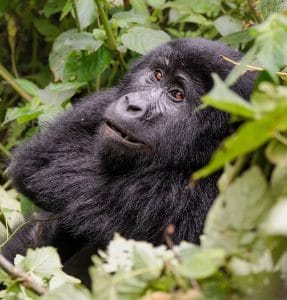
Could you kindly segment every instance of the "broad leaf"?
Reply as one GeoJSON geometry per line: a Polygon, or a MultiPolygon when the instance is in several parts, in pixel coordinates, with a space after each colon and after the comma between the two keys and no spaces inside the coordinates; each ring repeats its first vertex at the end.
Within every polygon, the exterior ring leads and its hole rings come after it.
{"type": "Polygon", "coordinates": [[[287,116],[286,112],[287,108],[286,106],[279,107],[275,110],[267,114],[260,120],[247,122],[240,127],[235,134],[226,139],[220,148],[216,151],[208,165],[193,174],[193,178],[197,179],[208,176],[208,175],[221,168],[227,163],[232,161],[239,156],[246,154],[256,149],[273,137],[278,131],[287,129],[287,116]]]}
{"type": "Polygon", "coordinates": [[[58,36],[53,45],[49,58],[50,67],[54,75],[56,82],[60,79],[63,80],[63,74],[68,55],[73,51],[80,50],[95,51],[100,48],[103,42],[95,40],[92,34],[87,32],[83,32],[79,33],[74,29],[65,32],[58,36]]]}
{"type": "Polygon", "coordinates": [[[78,15],[81,28],[82,29],[84,29],[90,25],[96,20],[97,16],[97,7],[94,0],[77,0],[76,3],[76,7],[78,15]]]}
{"type": "Polygon", "coordinates": [[[89,292],[86,288],[81,287],[72,285],[67,283],[53,290],[48,292],[40,299],[45,300],[68,300],[66,299],[73,300],[92,300],[91,296],[89,292]]]}
{"type": "Polygon", "coordinates": [[[110,65],[112,58],[112,54],[106,47],[102,47],[96,51],[92,53],[82,52],[77,52],[75,51],[70,53],[68,57],[67,62],[64,69],[63,77],[65,81],[75,80],[79,82],[87,82],[94,79],[106,69],[110,65]]]}
{"type": "Polygon", "coordinates": [[[15,79],[15,80],[21,87],[23,89],[28,93],[33,96],[38,96],[39,89],[37,85],[30,81],[25,79],[15,79]]]}
{"type": "Polygon", "coordinates": [[[160,30],[155,30],[147,28],[139,27],[134,27],[127,33],[122,35],[121,39],[124,46],[131,50],[135,51],[141,54],[145,54],[154,48],[170,40],[170,38],[164,31],[160,30]]]}
{"type": "Polygon", "coordinates": [[[203,102],[216,108],[227,112],[247,118],[254,118],[254,111],[252,107],[249,102],[248,102],[242,98],[237,94],[228,88],[225,83],[221,80],[217,74],[213,74],[214,86],[210,92],[206,95],[201,98],[203,102]]]}
{"type": "Polygon", "coordinates": [[[28,249],[26,256],[20,260],[18,260],[17,266],[21,268],[25,272],[29,272],[41,277],[49,278],[55,274],[56,272],[61,271],[62,266],[60,260],[59,256],[55,248],[51,247],[42,247],[44,248],[28,249]]]}
{"type": "Polygon", "coordinates": [[[238,32],[240,31],[242,26],[240,21],[239,20],[232,17],[233,16],[223,15],[225,16],[221,16],[214,21],[214,25],[219,33],[223,36],[225,36],[232,33],[238,32]]]}
{"type": "Polygon", "coordinates": [[[272,199],[269,194],[266,180],[258,167],[253,167],[245,172],[242,176],[236,179],[233,184],[228,187],[225,191],[218,196],[208,214],[202,238],[202,245],[209,248],[216,247],[225,249],[229,253],[235,253],[239,250],[241,246],[250,244],[254,240],[258,226],[262,221],[272,204],[272,199]]]}

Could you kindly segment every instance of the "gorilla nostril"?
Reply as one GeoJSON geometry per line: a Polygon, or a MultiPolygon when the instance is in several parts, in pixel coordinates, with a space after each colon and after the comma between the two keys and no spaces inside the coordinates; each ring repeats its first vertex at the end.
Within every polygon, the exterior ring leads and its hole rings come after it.
{"type": "Polygon", "coordinates": [[[128,111],[137,112],[143,110],[141,108],[135,105],[128,105],[127,110],[128,111]]]}

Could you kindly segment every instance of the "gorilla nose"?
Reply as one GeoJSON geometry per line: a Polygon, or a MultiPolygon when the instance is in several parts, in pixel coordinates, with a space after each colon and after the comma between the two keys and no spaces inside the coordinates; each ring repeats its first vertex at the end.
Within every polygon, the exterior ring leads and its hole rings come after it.
{"type": "Polygon", "coordinates": [[[133,118],[138,118],[142,117],[145,113],[147,108],[147,102],[144,98],[140,93],[132,93],[127,95],[126,95],[119,99],[118,108],[118,112],[122,114],[126,117],[133,118]]]}

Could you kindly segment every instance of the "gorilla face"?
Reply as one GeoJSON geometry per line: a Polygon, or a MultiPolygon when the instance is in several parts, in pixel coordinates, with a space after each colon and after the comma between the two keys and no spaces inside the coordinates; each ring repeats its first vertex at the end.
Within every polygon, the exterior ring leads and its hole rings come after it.
{"type": "Polygon", "coordinates": [[[222,46],[222,52],[213,53],[213,60],[207,65],[205,60],[214,49],[206,48],[205,53],[198,45],[198,40],[185,39],[171,42],[157,49],[141,59],[134,67],[119,86],[119,98],[110,104],[103,116],[103,123],[100,130],[100,139],[104,148],[103,153],[110,153],[109,159],[113,159],[113,164],[117,160],[131,161],[135,158],[150,159],[157,158],[161,165],[166,164],[174,167],[193,166],[194,170],[206,163],[222,138],[228,134],[227,114],[208,108],[203,111],[198,109],[200,102],[200,97],[211,89],[212,85],[211,72],[215,71],[225,78],[230,67],[218,69],[218,62],[222,64],[221,54],[226,52],[227,47],[222,46]]]}

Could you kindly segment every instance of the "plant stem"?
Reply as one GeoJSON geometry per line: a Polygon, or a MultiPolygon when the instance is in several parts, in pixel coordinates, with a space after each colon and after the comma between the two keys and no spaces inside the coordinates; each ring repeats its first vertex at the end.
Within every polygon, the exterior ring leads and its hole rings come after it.
{"type": "Polygon", "coordinates": [[[119,56],[120,62],[125,71],[128,70],[128,67],[123,58],[122,52],[121,54],[119,51],[119,56]]]}
{"type": "Polygon", "coordinates": [[[71,1],[72,5],[73,11],[75,15],[75,20],[78,32],[81,32],[82,31],[81,28],[80,22],[77,9],[76,4],[77,0],[73,0],[71,1]]]}
{"type": "Polygon", "coordinates": [[[5,156],[10,157],[11,156],[9,152],[4,146],[1,142],[0,144],[0,150],[5,156]]]}
{"type": "Polygon", "coordinates": [[[23,284],[25,286],[30,289],[34,291],[39,295],[43,295],[46,291],[46,289],[31,277],[31,276],[17,268],[11,263],[2,255],[0,253],[0,264],[1,268],[5,271],[13,278],[20,280],[23,284]]]}
{"type": "MultiPolygon", "coordinates": [[[[113,35],[111,27],[109,23],[108,17],[103,7],[102,3],[104,3],[104,0],[95,0],[98,10],[101,22],[103,26],[106,33],[107,39],[107,44],[110,49],[114,51],[117,50],[117,44],[114,36],[113,35]]],[[[126,64],[121,53],[118,53],[119,59],[121,64],[125,71],[126,70],[128,69],[126,64]]]]}
{"type": "Polygon", "coordinates": [[[119,64],[118,61],[115,61],[114,65],[113,66],[112,71],[110,75],[108,80],[107,87],[111,87],[113,84],[118,68],[119,64]]]}
{"type": "Polygon", "coordinates": [[[27,101],[31,101],[32,100],[32,96],[30,95],[25,91],[21,88],[15,80],[13,76],[9,73],[7,69],[5,69],[3,65],[0,64],[0,75],[3,79],[7,81],[9,85],[15,89],[15,91],[27,101]]]}
{"type": "Polygon", "coordinates": [[[108,18],[106,14],[102,5],[103,0],[95,0],[99,13],[100,19],[106,33],[107,37],[107,43],[110,49],[112,50],[116,50],[117,47],[115,39],[113,35],[112,30],[109,23],[108,18]]]}
{"type": "Polygon", "coordinates": [[[252,14],[254,18],[257,23],[261,23],[262,21],[262,19],[258,12],[257,13],[256,6],[256,0],[248,0],[247,3],[248,1],[248,5],[252,14]]]}
{"type": "Polygon", "coordinates": [[[101,86],[101,75],[98,75],[96,78],[96,91],[99,91],[101,86]]]}

